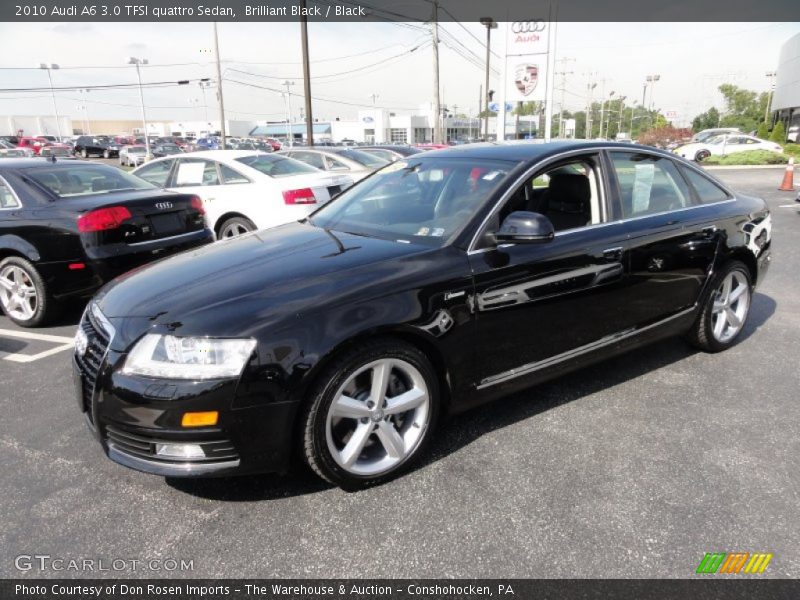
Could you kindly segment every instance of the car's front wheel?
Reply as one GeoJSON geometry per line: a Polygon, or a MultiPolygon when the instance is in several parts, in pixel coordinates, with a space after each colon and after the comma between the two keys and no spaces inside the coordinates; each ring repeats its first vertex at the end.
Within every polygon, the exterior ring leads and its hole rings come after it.
{"type": "Polygon", "coordinates": [[[711,284],[711,290],[695,323],[689,333],[688,338],[691,343],[701,349],[710,352],[719,352],[731,346],[744,328],[751,304],[752,284],[748,268],[740,261],[730,261],[724,265],[711,284]]]}
{"type": "Polygon", "coordinates": [[[83,159],[84,157],[84,159],[88,158],[89,154],[87,149],[85,148],[83,148],[80,153],[83,159]]]}
{"type": "Polygon", "coordinates": [[[44,281],[34,266],[28,261],[19,257],[8,257],[0,262],[0,303],[6,315],[15,323],[23,327],[37,327],[53,316],[57,308],[53,301],[48,295],[44,281]]]}
{"type": "Polygon", "coordinates": [[[319,476],[346,489],[354,489],[381,482],[395,476],[409,467],[422,453],[431,436],[439,412],[439,392],[438,379],[428,359],[415,347],[400,341],[385,339],[362,344],[342,354],[328,367],[311,393],[302,415],[303,433],[303,453],[306,462],[319,476]]]}
{"type": "Polygon", "coordinates": [[[103,153],[103,158],[105,159],[109,159],[111,155],[109,150],[104,150],[103,153]]]}

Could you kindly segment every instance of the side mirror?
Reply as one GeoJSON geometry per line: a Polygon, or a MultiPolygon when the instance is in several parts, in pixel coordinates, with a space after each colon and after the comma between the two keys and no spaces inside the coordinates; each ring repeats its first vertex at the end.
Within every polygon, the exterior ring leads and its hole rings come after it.
{"type": "Polygon", "coordinates": [[[495,238],[498,243],[511,243],[528,244],[550,242],[554,237],[554,228],[552,222],[545,216],[539,213],[527,211],[515,211],[507,216],[500,228],[495,234],[495,238]]]}

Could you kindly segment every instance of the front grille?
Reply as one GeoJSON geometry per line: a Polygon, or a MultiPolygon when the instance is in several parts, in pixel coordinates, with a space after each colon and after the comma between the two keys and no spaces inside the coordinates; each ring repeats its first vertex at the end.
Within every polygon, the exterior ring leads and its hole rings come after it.
{"type": "Polygon", "coordinates": [[[82,375],[82,405],[89,421],[93,423],[92,404],[97,378],[110,342],[110,335],[94,315],[90,308],[85,314],[80,326],[88,340],[86,351],[81,355],[76,352],[76,362],[82,375]]]}
{"type": "Polygon", "coordinates": [[[108,445],[123,453],[152,461],[167,463],[209,463],[234,461],[240,459],[231,441],[224,438],[205,440],[169,440],[153,437],[148,433],[137,432],[133,433],[116,425],[112,426],[105,427],[108,445]],[[186,444],[199,445],[203,450],[205,457],[185,458],[170,457],[157,455],[156,444],[186,444]]]}
{"type": "Polygon", "coordinates": [[[327,187],[327,190],[329,194],[329,197],[332,199],[341,192],[341,186],[337,185],[335,186],[331,186],[327,187]]]}

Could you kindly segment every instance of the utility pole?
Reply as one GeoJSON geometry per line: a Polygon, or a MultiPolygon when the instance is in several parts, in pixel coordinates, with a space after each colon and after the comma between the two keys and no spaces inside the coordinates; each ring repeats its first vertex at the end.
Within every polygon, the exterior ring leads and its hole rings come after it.
{"type": "Polygon", "coordinates": [[[592,121],[593,99],[593,91],[596,87],[597,83],[593,82],[587,84],[587,108],[586,113],[585,136],[586,140],[591,139],[592,129],[592,121]]]}
{"type": "Polygon", "coordinates": [[[433,144],[441,144],[441,105],[439,75],[439,48],[438,25],[438,0],[432,0],[433,11],[431,27],[432,31],[434,74],[434,105],[433,144]]]}
{"type": "Polygon", "coordinates": [[[482,84],[479,88],[479,96],[477,117],[478,121],[477,133],[476,138],[481,138],[481,111],[482,113],[481,107],[483,103],[484,96],[483,95],[483,89],[482,84]]]}
{"type": "Polygon", "coordinates": [[[209,78],[204,78],[199,81],[199,86],[201,89],[203,97],[203,102],[205,118],[207,125],[209,121],[208,114],[208,107],[207,100],[206,89],[212,87],[212,83],[209,78]]]}
{"type": "Polygon", "coordinates": [[[290,86],[294,85],[293,81],[286,80],[282,84],[286,86],[287,108],[287,140],[290,148],[293,147],[293,138],[294,136],[292,128],[292,118],[291,99],[290,86]]]}
{"type": "Polygon", "coordinates": [[[655,83],[660,80],[660,75],[656,74],[646,76],[646,82],[650,83],[650,98],[649,109],[652,113],[653,107],[653,100],[655,83]]]}
{"type": "Polygon", "coordinates": [[[306,136],[308,145],[314,147],[313,129],[312,106],[310,75],[310,66],[308,40],[308,24],[306,12],[306,0],[301,0],[301,31],[302,45],[305,106],[306,136]]]}
{"type": "Polygon", "coordinates": [[[485,100],[483,108],[485,112],[484,123],[484,139],[488,138],[489,111],[488,109],[490,101],[489,92],[490,62],[491,34],[491,30],[499,27],[492,17],[485,17],[480,19],[480,23],[484,25],[487,29],[486,46],[485,77],[485,100]]]}
{"type": "Polygon", "coordinates": [[[220,146],[222,150],[226,149],[226,127],[222,83],[222,76],[220,58],[217,25],[216,20],[213,24],[214,38],[215,56],[217,76],[217,95],[219,103],[220,130],[221,136],[220,146]]]}
{"type": "Polygon", "coordinates": [[[623,103],[626,99],[626,96],[619,96],[619,117],[618,122],[617,137],[618,137],[622,127],[623,111],[623,103]]]}
{"type": "MultiPolygon", "coordinates": [[[[563,125],[563,111],[565,102],[566,84],[566,76],[575,73],[572,71],[563,70],[554,74],[561,76],[561,85],[560,83],[561,96],[559,108],[559,138],[564,137],[565,133],[563,125]]],[[[563,64],[562,68],[566,68],[567,63],[576,60],[573,58],[563,57],[556,62],[563,64]]]]}
{"type": "Polygon", "coordinates": [[[60,68],[58,64],[49,64],[41,63],[40,68],[47,71],[49,80],[53,106],[56,120],[56,129],[60,143],[62,141],[61,134],[60,121],[58,113],[55,93],[51,74],[51,70],[57,70],[60,68]]]}

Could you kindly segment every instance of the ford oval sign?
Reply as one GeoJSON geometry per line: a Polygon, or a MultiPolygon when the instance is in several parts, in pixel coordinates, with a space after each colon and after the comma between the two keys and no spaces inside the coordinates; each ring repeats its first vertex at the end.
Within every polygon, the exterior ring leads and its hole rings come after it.
{"type": "Polygon", "coordinates": [[[372,123],[374,122],[374,118],[370,116],[366,116],[362,118],[362,121],[365,123],[372,123]]]}

